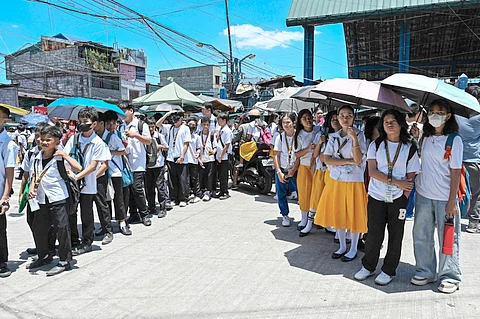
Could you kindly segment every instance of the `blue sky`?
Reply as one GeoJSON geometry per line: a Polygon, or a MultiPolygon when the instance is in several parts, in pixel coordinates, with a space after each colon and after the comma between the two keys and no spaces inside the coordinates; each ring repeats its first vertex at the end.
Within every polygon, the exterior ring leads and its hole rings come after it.
{"type": "MultiPolygon", "coordinates": [[[[100,42],[111,46],[115,40],[123,47],[144,49],[148,58],[147,74],[158,75],[159,70],[199,65],[176,52],[162,42],[144,25],[137,21],[112,21],[63,11],[44,4],[22,0],[12,0],[1,3],[4,14],[0,23],[0,53],[5,54],[13,53],[27,43],[37,43],[42,35],[51,35],[62,33],[86,40],[100,42]]],[[[244,67],[242,71],[251,77],[270,77],[276,74],[295,74],[298,80],[303,80],[303,29],[299,27],[287,28],[285,22],[292,0],[229,0],[229,7],[233,38],[233,56],[241,58],[252,53],[257,56],[249,62],[267,71],[263,71],[250,67],[244,67]]],[[[117,0],[122,4],[132,8],[162,24],[167,26],[201,42],[211,44],[223,52],[228,52],[228,40],[225,34],[226,25],[224,0],[117,0]]],[[[325,79],[337,77],[347,77],[347,67],[345,43],[342,24],[316,27],[315,48],[314,77],[325,79]]],[[[104,0],[49,0],[51,3],[109,16],[120,15],[116,12],[101,5],[104,0]]],[[[210,64],[217,64],[222,60],[214,55],[206,48],[200,48],[191,43],[186,48],[171,40],[170,43],[188,55],[210,64]]],[[[0,55],[0,83],[6,83],[4,65],[0,55]]],[[[152,83],[157,83],[159,78],[148,76],[147,80],[152,83]]]]}

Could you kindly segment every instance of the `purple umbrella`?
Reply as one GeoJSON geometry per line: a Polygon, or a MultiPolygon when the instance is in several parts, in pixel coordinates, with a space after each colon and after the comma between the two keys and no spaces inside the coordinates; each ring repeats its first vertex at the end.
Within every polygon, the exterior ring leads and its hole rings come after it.
{"type": "Polygon", "coordinates": [[[353,79],[342,79],[339,78],[331,80],[327,80],[317,85],[313,91],[325,95],[328,99],[339,100],[350,102],[360,106],[366,106],[381,109],[397,108],[399,111],[411,113],[411,110],[402,97],[390,89],[383,87],[379,84],[365,80],[353,79]]]}

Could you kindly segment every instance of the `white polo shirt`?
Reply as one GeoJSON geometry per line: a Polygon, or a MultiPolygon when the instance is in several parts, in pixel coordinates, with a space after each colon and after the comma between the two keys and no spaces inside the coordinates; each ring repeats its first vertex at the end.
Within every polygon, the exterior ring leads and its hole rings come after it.
{"type": "Polygon", "coordinates": [[[290,166],[291,168],[295,164],[296,158],[295,153],[293,147],[293,142],[294,136],[286,136],[285,132],[281,132],[275,140],[274,151],[280,151],[280,168],[284,169],[290,166]]]}
{"type": "Polygon", "coordinates": [[[232,154],[232,141],[233,135],[231,129],[227,126],[229,125],[224,125],[226,126],[221,127],[218,133],[217,147],[217,151],[215,156],[217,160],[219,159],[222,152],[224,148],[227,144],[229,145],[227,151],[222,158],[222,162],[224,160],[228,160],[228,154],[232,154]]]}
{"type": "Polygon", "coordinates": [[[22,162],[21,167],[22,168],[24,172],[29,173],[31,172],[31,168],[36,157],[40,151],[37,145],[34,148],[30,150],[26,153],[22,162]]]}
{"type": "Polygon", "coordinates": [[[186,155],[185,160],[190,164],[198,164],[198,159],[195,158],[195,155],[199,149],[200,151],[202,147],[202,143],[200,137],[200,136],[195,133],[191,135],[191,139],[186,155]]]}
{"type": "MultiPolygon", "coordinates": [[[[123,145],[122,141],[115,132],[111,132],[107,130],[105,130],[102,137],[102,141],[106,141],[109,134],[111,133],[111,136],[108,142],[108,147],[110,151],[124,151],[125,149],[124,145],[123,145]]],[[[111,177],[122,177],[123,163],[122,156],[118,155],[111,155],[111,159],[108,163],[108,167],[109,171],[111,177]]]]}
{"type": "MultiPolygon", "coordinates": [[[[320,159],[320,154],[319,155],[315,160],[316,160],[316,170],[320,170],[324,171],[326,170],[326,166],[320,159]]],[[[320,131],[318,131],[315,135],[313,142],[315,145],[319,145],[317,144],[320,143],[321,135],[322,137],[322,132],[320,131]]],[[[320,149],[320,153],[324,152],[326,148],[326,144],[328,143],[324,143],[321,147],[320,149]]]]}
{"type": "Polygon", "coordinates": [[[217,143],[215,138],[214,133],[210,132],[207,135],[203,134],[198,138],[200,138],[201,150],[201,159],[203,163],[211,162],[215,161],[215,155],[212,155],[208,156],[209,151],[210,151],[217,148],[217,143]]]}
{"type": "Polygon", "coordinates": [[[259,127],[257,125],[256,127],[256,122],[255,120],[251,122],[250,122],[248,126],[248,129],[247,134],[250,135],[250,134],[252,135],[252,139],[250,140],[258,142],[260,138],[261,134],[261,131],[259,127]]]}
{"type": "MultiPolygon", "coordinates": [[[[412,143],[407,144],[402,144],[400,150],[399,155],[392,171],[392,178],[396,180],[405,180],[407,173],[416,173],[420,171],[420,163],[417,151],[407,163],[408,157],[412,143]]],[[[386,156],[385,144],[383,141],[379,146],[377,151],[376,142],[372,142],[368,149],[367,156],[367,160],[376,160],[377,166],[377,170],[383,174],[388,175],[388,162],[386,156]]],[[[368,194],[375,199],[379,201],[384,201],[388,186],[388,184],[371,177],[369,183],[368,190],[368,194]]],[[[399,143],[389,142],[388,140],[388,148],[391,162],[393,162],[397,148],[399,143]]],[[[392,194],[393,200],[400,198],[403,194],[403,190],[391,184],[392,194]]]]}
{"type": "MultiPolygon", "coordinates": [[[[130,165],[133,172],[141,172],[145,171],[146,167],[146,152],[145,145],[140,141],[136,138],[127,138],[128,144],[126,148],[128,155],[130,165]]],[[[124,130],[123,134],[125,134],[125,131],[130,131],[140,133],[140,130],[138,129],[139,123],[139,119],[135,118],[130,123],[123,126],[124,130]]],[[[142,130],[142,136],[146,137],[151,138],[148,125],[145,123],[143,123],[142,130]]]]}
{"type": "MultiPolygon", "coordinates": [[[[157,131],[156,130],[153,134],[152,138],[154,139],[158,147],[160,144],[161,146],[168,147],[166,140],[163,134],[162,134],[157,131]]],[[[161,150],[158,150],[157,153],[157,158],[155,166],[151,167],[152,168],[156,168],[163,167],[165,164],[165,159],[161,150]]]]}
{"type": "MultiPolygon", "coordinates": [[[[97,194],[97,180],[96,175],[99,168],[104,161],[111,161],[111,156],[110,152],[104,141],[94,132],[93,132],[91,136],[87,138],[80,134],[79,139],[80,148],[82,152],[82,154],[88,144],[84,157],[84,166],[87,167],[93,160],[98,161],[95,171],[84,177],[85,185],[81,191],[81,194],[97,194]]],[[[64,151],[65,153],[69,154],[74,145],[73,145],[75,136],[72,136],[69,140],[65,146],[64,151]]]]}
{"type": "MultiPolygon", "coordinates": [[[[46,204],[46,196],[48,199],[49,203],[54,203],[68,198],[68,191],[65,182],[60,173],[57,163],[58,160],[62,161],[62,157],[53,157],[47,165],[43,168],[42,159],[43,150],[36,155],[32,167],[32,177],[34,176],[32,182],[41,176],[42,172],[46,169],[45,173],[40,182],[39,185],[36,198],[40,204],[46,204]]],[[[65,168],[70,169],[69,165],[65,160],[65,168]]]]}
{"type": "MultiPolygon", "coordinates": [[[[356,128],[355,127],[360,150],[363,156],[361,165],[353,165],[355,164],[347,165],[327,165],[330,172],[330,176],[332,179],[344,182],[364,182],[364,172],[366,163],[365,160],[366,159],[365,155],[367,151],[364,133],[356,128]]],[[[339,131],[331,134],[324,152],[324,155],[331,156],[337,159],[353,159],[353,142],[349,136],[341,137],[342,128],[339,131]]]]}
{"type": "Polygon", "coordinates": [[[0,134],[0,198],[3,196],[5,188],[6,174],[6,168],[15,168],[16,164],[16,160],[18,152],[18,147],[14,141],[10,137],[4,128],[0,134]]]}
{"type": "MultiPolygon", "coordinates": [[[[220,127],[217,119],[212,113],[210,119],[210,124],[209,128],[210,132],[214,133],[214,132],[219,130],[220,128],[220,127]]],[[[202,132],[203,126],[202,128],[201,121],[200,119],[198,122],[197,128],[197,132],[199,133],[202,132]]]]}
{"type": "MultiPolygon", "coordinates": [[[[314,135],[313,132],[307,132],[302,129],[299,133],[297,139],[297,147],[295,148],[295,152],[298,152],[308,147],[312,144],[314,135]]],[[[300,164],[306,166],[310,167],[312,155],[313,155],[313,150],[309,150],[304,156],[300,157],[300,164]]]]}
{"type": "MultiPolygon", "coordinates": [[[[168,152],[167,161],[174,162],[174,159],[179,158],[182,154],[184,146],[186,142],[191,142],[191,135],[190,130],[187,126],[182,124],[178,128],[173,125],[167,124],[163,125],[168,133],[167,137],[167,141],[169,149],[168,152]]],[[[184,164],[187,164],[187,155],[185,155],[184,164]]]]}

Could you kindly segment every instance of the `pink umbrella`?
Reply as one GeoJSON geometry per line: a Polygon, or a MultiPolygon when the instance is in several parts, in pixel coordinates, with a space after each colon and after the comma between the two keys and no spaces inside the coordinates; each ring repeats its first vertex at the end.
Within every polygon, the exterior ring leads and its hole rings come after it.
{"type": "Polygon", "coordinates": [[[411,113],[411,110],[402,97],[390,89],[383,87],[379,84],[365,80],[353,79],[345,79],[338,78],[331,80],[327,80],[317,85],[313,91],[325,95],[328,99],[339,100],[350,102],[360,106],[365,106],[383,109],[396,108],[400,111],[411,113]]]}

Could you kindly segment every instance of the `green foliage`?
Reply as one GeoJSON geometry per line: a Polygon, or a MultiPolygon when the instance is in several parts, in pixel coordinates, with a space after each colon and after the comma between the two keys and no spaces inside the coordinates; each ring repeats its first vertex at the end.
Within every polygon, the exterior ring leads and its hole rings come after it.
{"type": "Polygon", "coordinates": [[[85,54],[87,62],[94,70],[100,71],[115,72],[117,71],[114,66],[114,64],[108,61],[108,57],[105,53],[101,53],[97,50],[89,48],[85,48],[85,54]]]}

